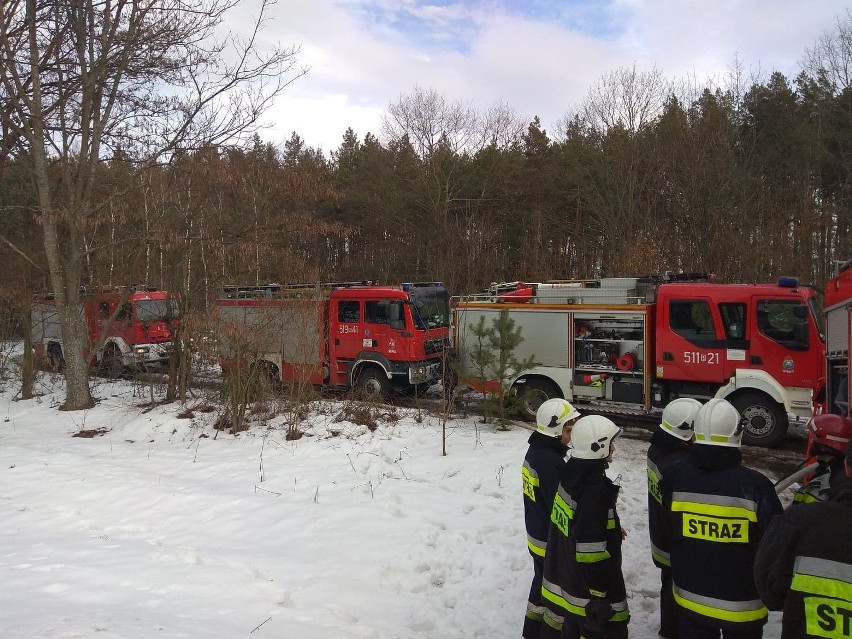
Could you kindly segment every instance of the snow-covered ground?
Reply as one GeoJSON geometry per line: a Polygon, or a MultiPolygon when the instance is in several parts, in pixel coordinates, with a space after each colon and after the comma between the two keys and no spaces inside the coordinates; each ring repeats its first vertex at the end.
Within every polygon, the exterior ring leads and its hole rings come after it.
{"type": "MultiPolygon", "coordinates": [[[[98,406],[88,411],[68,413],[56,409],[64,396],[61,379],[43,376],[37,400],[17,401],[13,382],[0,395],[0,635],[5,639],[69,637],[232,639],[236,637],[320,639],[380,638],[519,638],[532,569],[525,542],[520,477],[528,431],[518,426],[504,433],[471,417],[451,419],[447,425],[447,456],[443,456],[440,418],[415,409],[387,409],[374,431],[342,418],[346,402],[319,403],[301,427],[306,436],[287,442],[282,417],[268,417],[237,437],[213,429],[216,412],[178,416],[203,401],[148,407],[146,394],[127,382],[97,383],[98,406]],[[104,432],[91,438],[73,436],[83,430],[104,432]]],[[[633,639],[656,639],[658,575],[651,562],[646,522],[645,441],[622,437],[610,473],[623,487],[618,506],[627,535],[624,566],[632,614],[630,632],[633,639]]],[[[773,613],[764,636],[779,637],[779,616],[773,613]]]]}

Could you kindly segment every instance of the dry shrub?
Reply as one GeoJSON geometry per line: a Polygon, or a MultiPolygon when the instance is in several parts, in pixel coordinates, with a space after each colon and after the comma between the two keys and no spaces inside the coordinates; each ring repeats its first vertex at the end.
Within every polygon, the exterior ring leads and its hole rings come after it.
{"type": "Polygon", "coordinates": [[[372,432],[378,428],[377,417],[379,416],[376,407],[372,405],[358,402],[350,402],[345,405],[343,409],[333,421],[338,422],[347,421],[367,427],[372,432]]]}
{"type": "Polygon", "coordinates": [[[103,427],[95,429],[82,429],[72,435],[72,437],[87,438],[93,438],[97,436],[101,436],[109,432],[109,429],[103,427]]]}

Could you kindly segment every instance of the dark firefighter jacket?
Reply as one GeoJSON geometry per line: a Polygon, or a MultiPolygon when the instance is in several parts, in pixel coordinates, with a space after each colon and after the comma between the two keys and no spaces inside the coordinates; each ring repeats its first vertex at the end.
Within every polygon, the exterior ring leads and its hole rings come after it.
{"type": "Polygon", "coordinates": [[[810,480],[794,494],[794,504],[819,502],[827,500],[832,488],[846,482],[848,478],[845,476],[844,457],[840,456],[830,461],[821,463],[810,480]]]}
{"type": "Polygon", "coordinates": [[[682,440],[661,429],[657,429],[652,435],[647,455],[648,509],[649,529],[653,562],[658,568],[670,567],[669,553],[660,549],[660,540],[661,530],[668,515],[662,504],[662,495],[659,484],[665,470],[675,463],[686,459],[689,451],[689,443],[682,440]]]}
{"type": "Polygon", "coordinates": [[[621,525],[615,508],[619,489],[605,474],[606,460],[587,460],[570,458],[564,468],[553,504],[544,569],[542,596],[550,613],[545,615],[545,622],[552,627],[563,619],[566,613],[585,617],[585,607],[591,597],[606,598],[615,610],[610,621],[625,622],[629,619],[624,581],[622,576],[621,525]]]}
{"type": "Polygon", "coordinates": [[[682,615],[694,616],[718,628],[744,628],[748,625],[759,627],[766,623],[768,611],[758,596],[753,577],[754,559],[758,544],[772,517],[782,512],[782,507],[770,480],[758,472],[742,466],[739,449],[697,443],[692,445],[687,461],[677,463],[668,468],[662,481],[663,503],[669,514],[661,539],[662,550],[670,552],[674,597],[682,615]]]}
{"type": "Polygon", "coordinates": [[[559,482],[559,478],[565,463],[567,448],[558,437],[551,437],[538,432],[533,432],[528,441],[529,447],[522,466],[522,476],[525,522],[529,551],[535,556],[543,557],[545,552],[552,504],[559,482]]]}
{"type": "Polygon", "coordinates": [[[781,516],[774,519],[761,542],[755,564],[755,579],[760,595],[770,609],[783,610],[782,639],[819,638],[852,638],[852,484],[847,482],[838,487],[825,502],[808,504],[789,509],[781,516]]]}

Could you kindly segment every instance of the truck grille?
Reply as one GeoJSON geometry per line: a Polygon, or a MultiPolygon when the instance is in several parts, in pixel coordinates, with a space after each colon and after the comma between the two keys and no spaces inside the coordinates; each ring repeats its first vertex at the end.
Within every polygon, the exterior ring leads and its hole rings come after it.
{"type": "Polygon", "coordinates": [[[449,346],[449,340],[446,338],[437,338],[435,339],[430,339],[425,341],[424,345],[426,355],[435,353],[442,352],[449,346]]]}

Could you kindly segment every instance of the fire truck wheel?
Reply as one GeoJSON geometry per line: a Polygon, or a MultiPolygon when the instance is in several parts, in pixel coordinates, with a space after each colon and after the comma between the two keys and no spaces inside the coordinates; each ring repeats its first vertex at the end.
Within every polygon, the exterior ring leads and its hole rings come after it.
{"type": "Polygon", "coordinates": [[[105,349],[102,359],[99,364],[99,371],[102,376],[111,379],[115,379],[121,376],[124,368],[120,353],[115,346],[110,346],[105,349]]]}
{"type": "Polygon", "coordinates": [[[530,379],[521,384],[515,383],[516,394],[523,396],[520,405],[520,416],[524,421],[533,422],[535,421],[538,409],[544,401],[554,398],[561,398],[562,395],[557,386],[548,380],[540,379],[530,379]]]}
{"type": "Polygon", "coordinates": [[[377,399],[389,397],[391,387],[386,375],[379,369],[371,367],[363,370],[359,375],[357,379],[357,387],[361,395],[367,399],[377,399]]]}
{"type": "Polygon", "coordinates": [[[743,437],[743,442],[748,445],[766,447],[774,447],[779,445],[785,438],[789,422],[785,409],[770,398],[754,393],[747,393],[731,401],[746,421],[743,437]]]}
{"type": "Polygon", "coordinates": [[[61,345],[55,342],[50,342],[47,348],[47,356],[49,363],[50,370],[54,372],[61,372],[64,367],[64,358],[61,345]]]}

